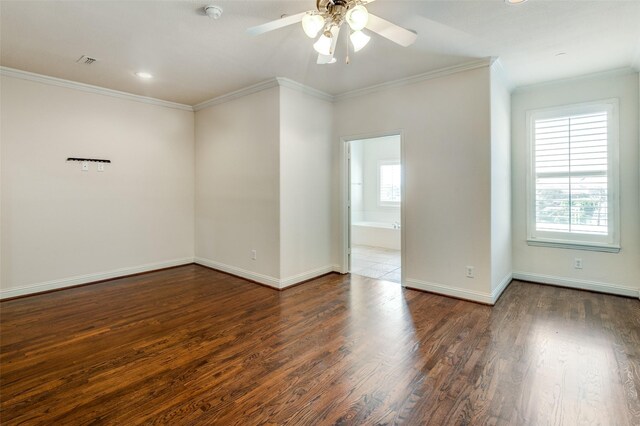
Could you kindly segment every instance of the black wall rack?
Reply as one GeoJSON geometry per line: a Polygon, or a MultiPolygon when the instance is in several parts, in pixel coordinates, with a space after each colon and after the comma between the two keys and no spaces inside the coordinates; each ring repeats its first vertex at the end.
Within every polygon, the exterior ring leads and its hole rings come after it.
{"type": "Polygon", "coordinates": [[[102,159],[82,158],[70,157],[66,159],[68,160],[66,161],[75,161],[86,162],[84,161],[91,162],[110,163],[111,163],[111,160],[106,159],[102,159]]]}

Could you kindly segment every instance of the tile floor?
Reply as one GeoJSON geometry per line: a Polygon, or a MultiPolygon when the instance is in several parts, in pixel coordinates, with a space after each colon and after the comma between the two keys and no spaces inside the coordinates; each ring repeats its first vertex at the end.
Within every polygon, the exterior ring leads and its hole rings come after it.
{"type": "Polygon", "coordinates": [[[401,279],[401,258],[400,251],[375,247],[353,245],[351,253],[351,273],[353,274],[400,283],[401,279]]]}

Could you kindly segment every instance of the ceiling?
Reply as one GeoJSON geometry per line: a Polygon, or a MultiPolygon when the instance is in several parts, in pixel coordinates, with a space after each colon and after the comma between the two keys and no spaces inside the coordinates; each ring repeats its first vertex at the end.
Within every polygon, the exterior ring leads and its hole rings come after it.
{"type": "Polygon", "coordinates": [[[499,57],[512,84],[517,86],[629,66],[640,67],[640,1],[532,0],[517,6],[508,6],[503,0],[445,1],[378,0],[367,6],[370,12],[417,32],[419,40],[412,46],[404,49],[375,34],[366,49],[351,55],[351,64],[344,64],[344,46],[340,42],[336,54],[338,64],[318,66],[311,42],[298,24],[256,37],[246,35],[245,28],[313,8],[316,0],[274,1],[219,0],[145,1],[1,1],[0,5],[0,65],[160,99],[192,105],[273,77],[285,77],[332,94],[336,94],[488,57],[499,57]],[[207,4],[218,4],[225,10],[220,20],[211,20],[201,10],[207,4]],[[82,54],[99,59],[92,66],[75,63],[82,54]],[[133,74],[141,69],[156,76],[152,80],[142,81],[133,74]]]}

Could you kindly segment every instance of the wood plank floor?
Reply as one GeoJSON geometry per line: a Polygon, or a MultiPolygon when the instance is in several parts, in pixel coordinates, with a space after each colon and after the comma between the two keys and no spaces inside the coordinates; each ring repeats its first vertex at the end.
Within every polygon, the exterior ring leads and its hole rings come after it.
{"type": "Polygon", "coordinates": [[[195,265],[188,266],[32,297],[0,303],[0,419],[3,425],[26,424],[215,424],[226,425],[289,424],[296,425],[429,424],[438,425],[497,424],[532,425],[563,424],[640,425],[640,305],[639,300],[517,282],[513,282],[494,308],[401,288],[398,284],[360,277],[329,275],[281,293],[195,265]]]}

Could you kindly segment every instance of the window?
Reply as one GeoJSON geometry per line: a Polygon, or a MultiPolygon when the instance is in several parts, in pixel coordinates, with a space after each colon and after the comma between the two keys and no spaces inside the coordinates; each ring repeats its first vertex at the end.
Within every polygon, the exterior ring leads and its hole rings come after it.
{"type": "Polygon", "coordinates": [[[397,162],[384,161],[379,164],[379,201],[380,205],[384,205],[397,206],[401,200],[401,165],[397,162]]]}
{"type": "Polygon", "coordinates": [[[617,165],[617,100],[605,101],[530,112],[527,119],[530,150],[528,244],[615,252],[619,251],[617,165]]]}

